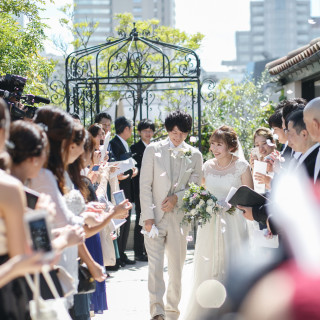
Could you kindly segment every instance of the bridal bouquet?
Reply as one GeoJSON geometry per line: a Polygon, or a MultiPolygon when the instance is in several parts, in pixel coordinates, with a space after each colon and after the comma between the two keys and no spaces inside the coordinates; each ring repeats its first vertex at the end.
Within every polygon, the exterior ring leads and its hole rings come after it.
{"type": "Polygon", "coordinates": [[[220,201],[212,194],[208,191],[202,186],[199,186],[193,183],[189,183],[189,189],[185,193],[183,199],[183,204],[181,209],[184,211],[184,216],[182,222],[184,224],[188,224],[193,221],[197,221],[201,225],[203,225],[210,221],[213,214],[224,209],[229,213],[232,214],[234,210],[234,208],[227,205],[224,201],[220,201]]]}

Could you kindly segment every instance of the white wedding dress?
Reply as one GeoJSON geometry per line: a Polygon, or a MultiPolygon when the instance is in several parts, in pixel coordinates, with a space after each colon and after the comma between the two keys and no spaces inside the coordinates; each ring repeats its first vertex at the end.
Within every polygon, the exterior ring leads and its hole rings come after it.
{"type": "MultiPolygon", "coordinates": [[[[200,284],[205,280],[214,279],[224,282],[228,265],[233,263],[241,250],[246,250],[246,244],[249,238],[246,221],[241,212],[237,210],[231,215],[222,209],[218,214],[214,214],[209,223],[201,227],[198,227],[194,257],[194,277],[192,290],[187,309],[185,315],[185,319],[190,320],[201,319],[201,315],[205,310],[200,306],[196,300],[196,292],[200,284]]],[[[231,187],[239,188],[242,184],[241,177],[249,166],[246,161],[238,159],[230,166],[224,170],[219,169],[212,159],[206,162],[203,167],[203,171],[206,189],[220,200],[224,201],[231,187]]]]}

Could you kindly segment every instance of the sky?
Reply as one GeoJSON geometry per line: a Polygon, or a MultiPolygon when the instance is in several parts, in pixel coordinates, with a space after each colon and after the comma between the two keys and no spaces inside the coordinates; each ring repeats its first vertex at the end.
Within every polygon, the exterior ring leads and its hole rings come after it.
{"type": "MultiPolygon", "coordinates": [[[[190,34],[199,32],[205,35],[199,54],[202,67],[207,71],[227,71],[227,67],[221,66],[221,60],[233,60],[236,58],[235,37],[235,31],[250,30],[250,0],[175,0],[176,8],[176,27],[190,34]]],[[[47,31],[48,38],[57,37],[61,34],[69,42],[73,38],[67,36],[65,30],[60,27],[59,23],[59,19],[62,15],[57,9],[72,0],[55,0],[55,5],[48,3],[46,6],[46,11],[41,15],[47,19],[46,23],[52,28],[47,31]]],[[[311,16],[320,16],[320,0],[311,0],[312,7],[311,16]]],[[[46,51],[53,53],[55,52],[52,45],[47,41],[46,47],[46,51]]]]}

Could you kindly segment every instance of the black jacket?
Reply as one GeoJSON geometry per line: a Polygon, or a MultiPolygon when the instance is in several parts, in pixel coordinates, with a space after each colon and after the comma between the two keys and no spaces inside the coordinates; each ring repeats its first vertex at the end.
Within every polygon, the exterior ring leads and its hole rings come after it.
{"type": "MultiPolygon", "coordinates": [[[[110,142],[109,155],[110,153],[110,161],[120,161],[128,159],[133,156],[131,152],[127,152],[125,147],[117,135],[110,142]]],[[[131,203],[133,200],[133,192],[132,181],[131,177],[133,172],[131,169],[127,171],[123,174],[129,174],[129,176],[127,179],[119,181],[119,185],[120,189],[124,190],[125,195],[129,200],[131,203]]]]}

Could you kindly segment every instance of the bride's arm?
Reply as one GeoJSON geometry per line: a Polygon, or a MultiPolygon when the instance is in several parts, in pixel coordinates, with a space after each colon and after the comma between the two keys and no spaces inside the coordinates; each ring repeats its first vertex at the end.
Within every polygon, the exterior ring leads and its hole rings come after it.
{"type": "Polygon", "coordinates": [[[248,166],[244,173],[241,175],[241,179],[242,185],[245,185],[253,189],[253,181],[251,171],[249,166],[248,166]]]}

